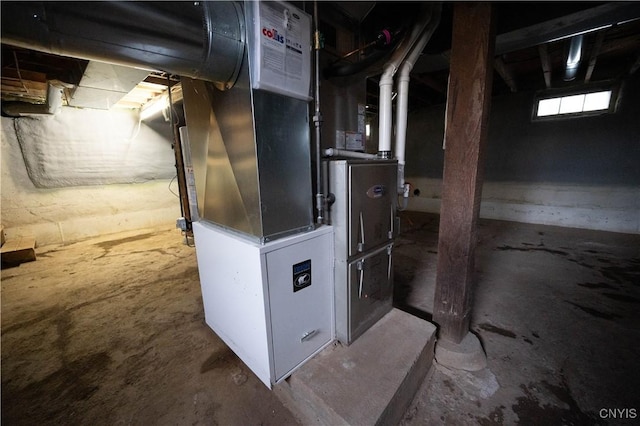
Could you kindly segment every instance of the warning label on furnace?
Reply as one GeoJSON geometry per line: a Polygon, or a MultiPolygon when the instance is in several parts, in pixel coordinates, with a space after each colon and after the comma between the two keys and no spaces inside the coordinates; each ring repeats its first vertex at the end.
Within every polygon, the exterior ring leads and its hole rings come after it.
{"type": "Polygon", "coordinates": [[[255,5],[258,10],[255,32],[257,47],[255,52],[259,57],[254,59],[260,66],[254,72],[254,87],[273,91],[307,100],[309,96],[310,70],[310,19],[307,14],[292,6],[285,3],[269,2],[260,2],[255,5]]]}

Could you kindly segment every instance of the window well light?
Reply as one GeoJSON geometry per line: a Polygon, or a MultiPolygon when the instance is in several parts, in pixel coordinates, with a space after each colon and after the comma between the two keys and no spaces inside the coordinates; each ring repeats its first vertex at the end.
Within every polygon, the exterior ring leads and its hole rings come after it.
{"type": "Polygon", "coordinates": [[[560,98],[553,98],[549,99],[543,99],[539,101],[537,115],[539,117],[545,116],[556,115],[559,113],[560,103],[560,98]]]}
{"type": "Polygon", "coordinates": [[[612,96],[612,90],[602,90],[604,91],[578,93],[550,98],[540,99],[537,102],[537,109],[535,113],[535,117],[572,116],[576,116],[585,113],[591,113],[592,116],[594,112],[602,111],[606,111],[611,108],[612,96]]]}
{"type": "Polygon", "coordinates": [[[578,95],[566,96],[561,98],[559,114],[563,114],[582,112],[584,101],[585,96],[583,93],[578,95]]]}
{"type": "Polygon", "coordinates": [[[585,98],[583,111],[595,111],[608,109],[610,104],[611,98],[611,90],[607,91],[597,92],[587,94],[585,98]]]}

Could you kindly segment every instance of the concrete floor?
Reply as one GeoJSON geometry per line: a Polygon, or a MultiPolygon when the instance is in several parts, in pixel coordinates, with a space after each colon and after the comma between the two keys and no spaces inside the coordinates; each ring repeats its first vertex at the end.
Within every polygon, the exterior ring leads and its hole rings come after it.
{"type": "MultiPolygon", "coordinates": [[[[38,249],[38,261],[2,270],[2,424],[156,424],[283,425],[298,422],[204,323],[194,249],[184,245],[177,230],[107,236],[71,245],[38,249]]],[[[592,424],[621,421],[599,419],[600,409],[624,409],[640,418],[640,278],[640,235],[617,234],[494,221],[480,221],[473,327],[488,353],[488,369],[475,373],[455,372],[435,364],[402,421],[403,425],[444,424],[592,424]]],[[[406,213],[403,219],[403,231],[395,250],[396,304],[422,317],[428,317],[433,303],[438,218],[430,214],[406,213]]]]}
{"type": "MultiPolygon", "coordinates": [[[[477,279],[471,328],[479,337],[488,356],[488,369],[474,374],[451,371],[435,363],[431,379],[425,381],[404,418],[402,425],[446,424],[457,425],[528,424],[532,425],[634,424],[640,419],[640,273],[640,235],[621,234],[498,221],[480,220],[476,265],[477,279]],[[601,419],[600,409],[628,409],[628,419],[601,419]]],[[[396,281],[396,304],[408,306],[410,311],[428,318],[432,312],[437,248],[438,215],[407,213],[404,218],[403,232],[395,249],[396,281]]]]}

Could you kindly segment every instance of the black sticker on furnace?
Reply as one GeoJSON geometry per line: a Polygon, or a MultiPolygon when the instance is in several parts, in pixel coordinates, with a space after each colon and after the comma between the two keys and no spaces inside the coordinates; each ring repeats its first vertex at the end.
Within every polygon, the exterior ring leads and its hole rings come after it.
{"type": "Polygon", "coordinates": [[[302,262],[293,265],[293,291],[296,292],[311,285],[311,258],[302,262]]]}

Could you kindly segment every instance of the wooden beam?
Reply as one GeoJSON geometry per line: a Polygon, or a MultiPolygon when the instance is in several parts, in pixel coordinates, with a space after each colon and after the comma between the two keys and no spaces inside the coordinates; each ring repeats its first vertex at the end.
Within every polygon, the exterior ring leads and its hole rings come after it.
{"type": "Polygon", "coordinates": [[[498,55],[549,42],[570,38],[576,35],[586,33],[615,25],[621,22],[640,17],[640,2],[611,2],[548,21],[512,31],[498,36],[495,50],[498,55]]]}
{"type": "Polygon", "coordinates": [[[47,76],[45,73],[37,72],[26,70],[20,70],[20,74],[15,68],[5,67],[2,70],[2,78],[20,79],[43,83],[47,84],[47,76]]]}
{"type": "Polygon", "coordinates": [[[517,87],[513,73],[510,67],[506,64],[504,62],[500,57],[496,57],[494,61],[494,65],[495,69],[510,89],[512,93],[517,92],[517,87]]]}
{"type": "Polygon", "coordinates": [[[20,80],[2,77],[2,90],[8,90],[21,92],[28,93],[43,93],[46,95],[48,87],[47,83],[36,82],[28,80],[20,80]]]}
{"type": "Polygon", "coordinates": [[[585,82],[587,83],[590,81],[596,64],[597,58],[600,52],[603,42],[606,30],[598,32],[592,51],[591,51],[589,63],[585,76],[585,82]]]}
{"type": "Polygon", "coordinates": [[[545,82],[546,88],[551,88],[552,76],[552,69],[548,53],[547,44],[542,44],[538,46],[538,48],[545,82]]]}
{"type": "Polygon", "coordinates": [[[640,34],[635,34],[628,36],[621,39],[608,41],[604,43],[600,50],[599,54],[604,55],[612,53],[617,53],[626,51],[636,49],[640,43],[640,34]]]}
{"type": "Polygon", "coordinates": [[[459,344],[469,331],[474,275],[476,232],[482,185],[483,163],[491,97],[495,35],[491,3],[454,3],[454,9],[450,75],[447,98],[443,187],[440,219],[436,283],[433,320],[440,326],[439,338],[459,344]]]}
{"type": "MultiPolygon", "coordinates": [[[[496,40],[495,54],[499,55],[571,37],[578,34],[583,34],[636,18],[640,18],[640,2],[611,2],[568,15],[499,35],[496,40]]],[[[447,62],[442,60],[440,55],[423,54],[415,63],[414,72],[420,73],[438,71],[447,68],[447,62]]]]}
{"type": "MultiPolygon", "coordinates": [[[[163,76],[153,75],[155,74],[149,74],[144,80],[144,82],[165,87],[167,86],[167,78],[163,76]]],[[[179,80],[172,77],[171,80],[171,86],[175,85],[175,84],[179,83],[179,80]]]]}

